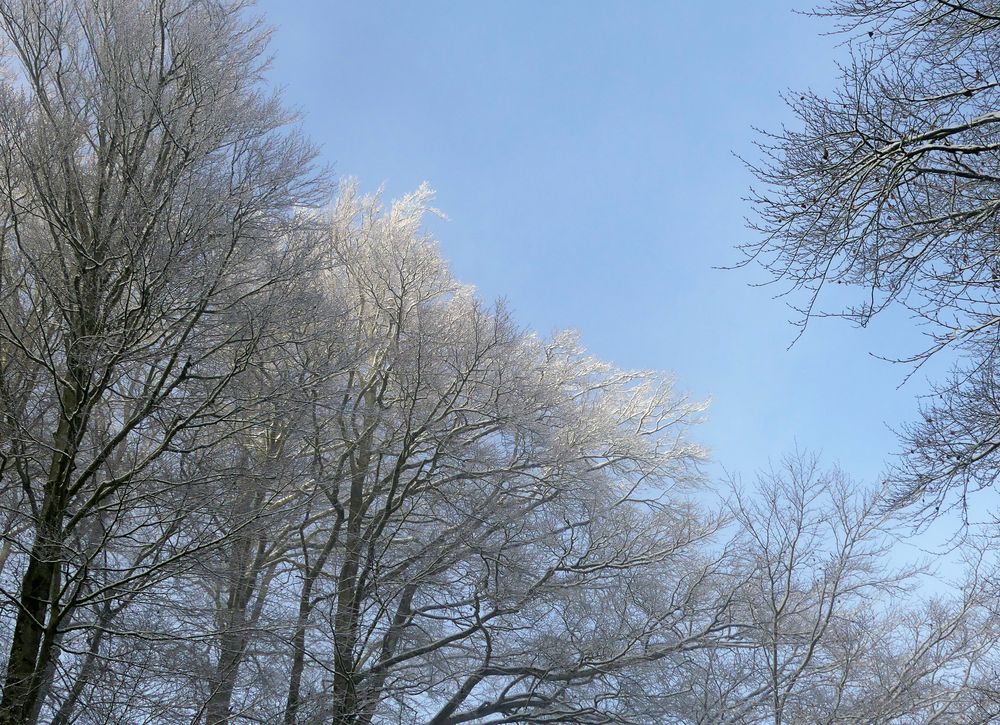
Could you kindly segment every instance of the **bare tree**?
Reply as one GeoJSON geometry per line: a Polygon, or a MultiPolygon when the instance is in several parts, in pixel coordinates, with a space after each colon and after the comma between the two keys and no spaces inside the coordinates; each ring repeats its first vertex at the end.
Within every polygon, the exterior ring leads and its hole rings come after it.
{"type": "Polygon", "coordinates": [[[948,346],[961,354],[955,371],[925,403],[922,419],[903,431],[908,454],[893,475],[898,503],[917,503],[924,513],[934,515],[956,490],[963,502],[967,491],[995,483],[999,398],[995,395],[1000,273],[995,243],[1000,192],[998,47],[1000,12],[991,0],[837,0],[816,14],[837,19],[849,40],[850,62],[843,67],[839,88],[827,98],[807,92],[786,98],[799,123],[796,127],[764,137],[762,163],[751,165],[762,186],[751,195],[758,214],[754,225],[763,235],[742,249],[780,280],[806,291],[802,322],[817,314],[841,315],[863,326],[890,305],[903,305],[923,324],[931,339],[926,350],[899,356],[916,364],[948,346]],[[845,307],[830,307],[822,290],[830,284],[843,285],[852,298],[845,307]]]}
{"type": "Polygon", "coordinates": [[[177,519],[160,488],[165,469],[194,449],[204,449],[232,426],[211,427],[242,415],[223,392],[245,372],[271,322],[264,298],[277,301],[276,287],[299,271],[294,246],[288,244],[293,208],[315,198],[310,146],[283,130],[290,118],[259,85],[266,35],[237,2],[10,2],[0,4],[0,23],[8,48],[0,122],[5,140],[2,151],[3,247],[0,265],[0,365],[4,420],[0,452],[8,544],[14,566],[3,582],[5,615],[13,619],[0,714],[0,723],[34,721],[68,626],[81,607],[117,606],[108,599],[118,588],[141,587],[140,579],[166,563],[147,547],[173,538],[177,519]],[[148,503],[157,496],[167,509],[152,514],[148,503]],[[106,558],[110,547],[115,559],[131,556],[130,567],[106,558]]]}
{"type": "Polygon", "coordinates": [[[299,545],[301,587],[286,723],[308,715],[345,723],[390,719],[452,723],[498,719],[601,721],[613,716],[613,676],[681,647],[668,623],[683,618],[677,603],[700,576],[695,547],[719,527],[719,519],[699,513],[682,492],[701,453],[685,440],[685,428],[701,407],[675,397],[667,383],[648,373],[625,373],[585,356],[571,336],[544,343],[517,330],[502,309],[487,310],[450,277],[432,241],[419,232],[430,194],[423,189],[383,211],[378,198],[362,198],[347,186],[334,209],[330,285],[344,330],[333,335],[351,350],[317,402],[317,428],[311,443],[317,497],[305,510],[299,545]],[[674,584],[673,599],[658,600],[651,589],[658,576],[674,584]],[[313,624],[316,603],[329,600],[324,627],[313,624]]]}
{"type": "Polygon", "coordinates": [[[975,552],[957,586],[934,598],[917,595],[923,567],[901,566],[891,555],[902,521],[887,513],[878,496],[868,493],[837,470],[820,471],[815,455],[788,456],[779,468],[760,476],[751,489],[737,488],[733,499],[735,596],[727,614],[727,635],[694,652],[685,674],[690,678],[688,695],[677,706],[677,722],[720,723],[857,723],[990,722],[997,709],[975,693],[990,678],[996,657],[995,574],[985,562],[982,551],[975,552]]]}
{"type": "Polygon", "coordinates": [[[705,454],[689,435],[705,406],[678,394],[671,379],[653,371],[623,371],[588,354],[573,333],[543,338],[519,327],[502,304],[486,305],[453,277],[423,223],[433,197],[426,186],[388,206],[346,181],[330,205],[310,148],[262,81],[267,35],[243,3],[224,0],[0,0],[0,24],[8,49],[0,89],[0,220],[0,638],[6,651],[0,723],[115,723],[486,723],[905,722],[994,717],[995,576],[977,559],[961,598],[905,605],[900,595],[911,575],[885,566],[891,519],[879,505],[805,460],[714,509],[699,466],[705,454]]]}

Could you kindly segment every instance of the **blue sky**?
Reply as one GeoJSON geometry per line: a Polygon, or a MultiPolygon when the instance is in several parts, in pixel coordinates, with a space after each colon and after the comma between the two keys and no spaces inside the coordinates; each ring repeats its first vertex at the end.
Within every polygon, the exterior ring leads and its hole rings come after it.
{"type": "Polygon", "coordinates": [[[891,315],[866,331],[835,321],[818,320],[793,348],[792,313],[774,288],[751,287],[763,278],[757,270],[719,271],[738,259],[732,245],[749,237],[744,225],[749,175],[733,153],[754,157],[752,127],[774,128],[791,119],[777,95],[784,89],[832,88],[842,38],[821,35],[830,25],[792,12],[802,3],[555,0],[348,2],[266,0],[258,5],[275,29],[272,79],[304,116],[304,127],[338,175],[359,177],[363,188],[400,195],[426,180],[438,191],[437,204],[450,219],[431,225],[456,275],[488,299],[505,297],[522,323],[543,333],[576,328],[591,351],[622,366],[670,370],[690,395],[713,398],[708,421],[696,434],[712,451],[713,468],[748,474],[796,447],[815,449],[859,479],[875,480],[896,443],[890,428],[913,415],[923,375],[898,390],[906,370],[871,357],[915,352],[920,336],[902,315],[891,315]]]}

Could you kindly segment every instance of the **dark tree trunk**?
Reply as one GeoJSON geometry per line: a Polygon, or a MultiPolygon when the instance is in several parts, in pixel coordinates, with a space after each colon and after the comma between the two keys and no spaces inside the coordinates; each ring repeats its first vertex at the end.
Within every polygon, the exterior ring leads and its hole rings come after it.
{"type": "Polygon", "coordinates": [[[55,449],[45,489],[34,540],[22,581],[18,599],[18,611],[11,643],[0,708],[0,725],[24,725],[35,721],[38,708],[36,704],[42,693],[46,669],[53,649],[55,630],[54,597],[58,595],[58,586],[62,548],[64,504],[63,484],[73,470],[75,449],[80,428],[80,416],[76,395],[68,395],[62,408],[73,412],[70,416],[62,418],[55,436],[55,449]]]}

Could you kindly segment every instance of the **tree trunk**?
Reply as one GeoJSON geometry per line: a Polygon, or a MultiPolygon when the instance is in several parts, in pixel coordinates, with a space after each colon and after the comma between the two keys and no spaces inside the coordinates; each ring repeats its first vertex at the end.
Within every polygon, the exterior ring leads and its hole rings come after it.
{"type": "MultiPolygon", "coordinates": [[[[210,682],[211,692],[206,708],[206,725],[229,725],[231,702],[239,670],[249,637],[247,610],[265,558],[266,544],[264,538],[259,538],[254,546],[254,527],[247,527],[234,543],[230,575],[230,590],[220,640],[220,653],[215,675],[210,682]]],[[[243,515],[252,516],[259,512],[262,497],[259,492],[250,506],[241,511],[243,515]]]]}
{"type": "MultiPolygon", "coordinates": [[[[221,636],[220,657],[212,683],[212,692],[206,708],[206,725],[228,725],[230,716],[231,700],[235,685],[239,667],[246,644],[246,632],[244,626],[235,626],[221,636]]],[[[235,615],[232,619],[233,625],[242,625],[242,618],[235,615]]]]}
{"type": "Polygon", "coordinates": [[[63,419],[56,434],[57,450],[54,454],[34,540],[20,588],[17,617],[11,642],[0,710],[0,725],[22,725],[35,722],[36,702],[40,696],[47,664],[51,655],[54,630],[52,618],[53,598],[58,595],[59,563],[62,539],[63,504],[60,485],[72,468],[72,456],[68,451],[73,423],[63,419]]]}
{"type": "Polygon", "coordinates": [[[48,525],[53,516],[54,507],[49,506],[50,511],[43,512],[43,520],[34,542],[26,570],[22,580],[18,612],[12,639],[0,711],[0,725],[22,725],[32,722],[35,703],[41,694],[42,677],[49,654],[43,643],[50,606],[50,597],[58,568],[56,557],[58,549],[49,532],[54,528],[48,525]]]}
{"type": "MultiPolygon", "coordinates": [[[[370,411],[365,420],[365,428],[352,469],[343,563],[337,580],[337,604],[334,622],[334,633],[333,722],[339,725],[351,725],[357,721],[359,707],[357,689],[358,685],[354,650],[357,640],[358,617],[360,607],[358,581],[363,545],[361,530],[364,513],[364,488],[372,456],[374,417],[370,411]]],[[[375,402],[374,395],[370,390],[364,394],[366,406],[372,412],[375,402]]]]}
{"type": "Polygon", "coordinates": [[[301,678],[304,670],[305,658],[305,642],[307,625],[312,606],[310,599],[314,577],[308,576],[304,582],[300,598],[295,633],[293,639],[293,655],[286,706],[282,725],[295,725],[300,696],[301,678]]]}

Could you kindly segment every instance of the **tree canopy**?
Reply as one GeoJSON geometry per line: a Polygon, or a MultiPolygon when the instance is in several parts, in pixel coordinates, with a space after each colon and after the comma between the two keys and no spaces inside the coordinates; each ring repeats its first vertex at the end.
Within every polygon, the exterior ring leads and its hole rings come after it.
{"type": "MultiPolygon", "coordinates": [[[[572,332],[538,335],[455,279],[425,223],[434,196],[426,185],[392,202],[327,173],[265,77],[268,33],[248,3],[231,0],[0,0],[0,29],[6,44],[0,90],[0,725],[148,723],[434,723],[988,723],[1000,719],[995,579],[989,539],[972,542],[955,590],[935,598],[917,595],[925,568],[892,557],[902,526],[895,498],[803,453],[791,454],[749,482],[710,480],[696,429],[707,408],[664,372],[622,369],[589,353],[572,332]]],[[[988,478],[992,310],[990,52],[989,8],[939,3],[857,3],[835,9],[873,39],[852,72],[878,95],[797,101],[805,129],[776,137],[759,202],[767,237],[747,251],[814,293],[827,280],[866,285],[872,303],[848,311],[862,322],[893,300],[908,304],[941,327],[934,345],[958,344],[975,367],[951,386],[914,437],[964,422],[967,440],[939,430],[963,457],[946,470],[919,468],[908,494],[946,488],[960,471],[988,478]],[[907,66],[924,87],[891,85],[907,66]]],[[[921,440],[919,463],[945,444],[921,440]]]]}
{"type": "Polygon", "coordinates": [[[815,14],[836,19],[851,51],[835,92],[825,96],[807,92],[786,97],[798,125],[763,136],[763,162],[751,164],[760,185],[751,195],[757,215],[751,224],[762,234],[742,246],[748,259],[759,263],[778,280],[801,290],[802,322],[815,315],[841,315],[862,326],[893,304],[904,307],[930,336],[927,349],[899,354],[915,364],[950,346],[961,358],[949,379],[940,382],[920,417],[904,431],[905,455],[891,476],[899,504],[916,504],[931,516],[947,503],[965,503],[968,492],[994,484],[998,471],[997,380],[1000,265],[997,258],[1000,92],[997,80],[1000,10],[990,1],[900,0],[858,0],[832,3],[815,14]],[[851,301],[841,307],[829,307],[823,292],[826,285],[843,285],[851,301]]]}

